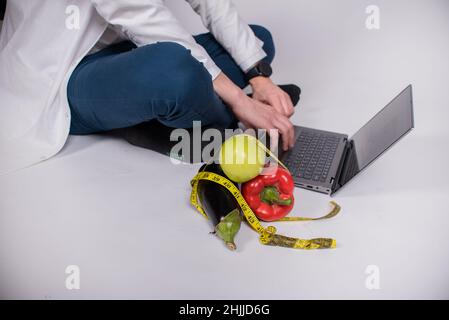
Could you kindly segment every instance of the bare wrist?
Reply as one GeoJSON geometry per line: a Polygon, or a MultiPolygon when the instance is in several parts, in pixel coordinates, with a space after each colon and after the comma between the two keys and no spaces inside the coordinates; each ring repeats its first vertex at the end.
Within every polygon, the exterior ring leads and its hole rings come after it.
{"type": "Polygon", "coordinates": [[[245,98],[247,97],[243,90],[234,84],[225,74],[221,73],[213,82],[214,88],[216,92],[227,105],[232,109],[241,105],[245,98]]]}
{"type": "Polygon", "coordinates": [[[239,88],[239,90],[235,92],[232,101],[229,101],[229,108],[230,106],[231,110],[234,110],[240,107],[245,100],[250,98],[245,94],[245,92],[239,88]]]}

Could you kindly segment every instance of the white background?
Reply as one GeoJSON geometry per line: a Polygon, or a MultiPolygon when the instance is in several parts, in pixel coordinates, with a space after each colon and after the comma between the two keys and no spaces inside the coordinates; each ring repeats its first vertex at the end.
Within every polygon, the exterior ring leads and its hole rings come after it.
{"type": "MultiPolygon", "coordinates": [[[[447,206],[448,191],[449,95],[449,0],[396,0],[392,1],[332,0],[240,0],[236,2],[247,22],[264,25],[273,33],[277,46],[274,79],[280,83],[296,83],[302,87],[303,95],[299,110],[292,119],[296,124],[352,134],[411,82],[414,87],[416,129],[335,196],[343,209],[341,215],[331,220],[277,225],[282,233],[307,238],[324,236],[338,239],[338,249],[308,252],[260,246],[255,233],[244,225],[237,238],[238,252],[230,252],[215,238],[208,234],[212,227],[189,206],[189,182],[199,166],[173,166],[167,158],[107,136],[71,137],[59,156],[41,164],[0,178],[0,298],[174,298],[271,299],[336,298],[340,299],[419,298],[449,298],[449,210],[447,206]],[[365,29],[366,7],[373,3],[381,9],[381,30],[365,29]],[[67,290],[65,268],[69,265],[79,265],[81,272],[81,290],[67,290]],[[367,265],[377,265],[380,271],[380,290],[368,290],[365,285],[367,265]]],[[[316,216],[328,210],[329,197],[296,188],[296,215],[316,216]]],[[[186,4],[171,0],[169,5],[192,32],[202,32],[199,20],[186,4]]]]}

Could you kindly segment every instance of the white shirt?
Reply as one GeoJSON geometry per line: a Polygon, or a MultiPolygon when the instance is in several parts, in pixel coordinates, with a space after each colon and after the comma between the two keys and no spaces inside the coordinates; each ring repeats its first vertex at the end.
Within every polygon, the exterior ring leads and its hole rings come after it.
{"type": "MultiPolygon", "coordinates": [[[[193,57],[202,62],[214,79],[221,72],[207,53],[181,25],[166,6],[163,0],[14,0],[8,0],[5,17],[0,34],[0,174],[28,166],[51,157],[60,151],[67,139],[70,126],[70,111],[67,99],[67,84],[69,77],[80,60],[98,44],[100,39],[107,41],[107,37],[102,37],[107,29],[116,29],[139,47],[160,41],[169,41],[178,43],[191,50],[193,57]]],[[[266,56],[262,48],[263,44],[240,17],[230,0],[186,0],[199,15],[203,23],[232,56],[242,70],[246,70],[266,56]]]]}

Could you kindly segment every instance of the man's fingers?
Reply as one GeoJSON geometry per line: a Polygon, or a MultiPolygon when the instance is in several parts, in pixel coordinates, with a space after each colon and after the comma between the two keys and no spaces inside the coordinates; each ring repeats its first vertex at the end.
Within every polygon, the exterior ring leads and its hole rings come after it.
{"type": "Polygon", "coordinates": [[[286,110],[286,115],[287,117],[291,117],[294,113],[294,108],[293,104],[289,95],[285,93],[283,96],[282,102],[283,104],[284,110],[286,110]]]}
{"type": "Polygon", "coordinates": [[[279,130],[282,137],[282,146],[284,151],[288,150],[290,145],[290,139],[291,141],[288,125],[282,120],[282,116],[279,116],[278,118],[274,120],[274,126],[279,130]]]}
{"type": "Polygon", "coordinates": [[[270,140],[270,150],[272,151],[277,150],[279,142],[279,133],[278,129],[268,129],[267,132],[269,136],[270,140]]]}
{"type": "Polygon", "coordinates": [[[275,109],[276,111],[285,116],[288,117],[292,116],[294,112],[294,107],[288,94],[284,93],[280,95],[274,95],[270,96],[269,100],[267,103],[275,109]]]}
{"type": "Polygon", "coordinates": [[[278,95],[275,95],[271,96],[269,100],[270,100],[269,103],[275,110],[281,114],[285,115],[285,111],[282,100],[281,99],[278,95]]]}
{"type": "Polygon", "coordinates": [[[294,146],[295,140],[295,134],[294,127],[290,120],[286,117],[285,116],[282,120],[284,124],[287,129],[288,145],[289,148],[291,148],[294,146]]]}

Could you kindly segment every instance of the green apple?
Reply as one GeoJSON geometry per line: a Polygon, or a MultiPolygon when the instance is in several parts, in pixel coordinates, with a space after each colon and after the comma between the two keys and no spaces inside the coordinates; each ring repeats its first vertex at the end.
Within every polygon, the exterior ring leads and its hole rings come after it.
{"type": "Polygon", "coordinates": [[[225,141],[220,149],[219,160],[223,172],[233,181],[239,183],[244,183],[254,178],[260,174],[265,164],[266,158],[266,153],[257,138],[246,134],[240,134],[232,137],[225,141]]]}

